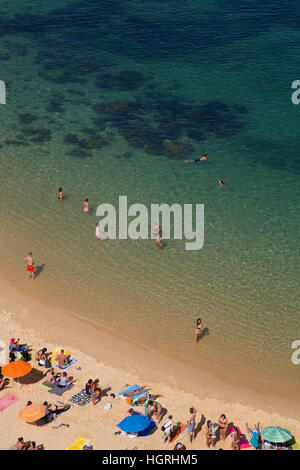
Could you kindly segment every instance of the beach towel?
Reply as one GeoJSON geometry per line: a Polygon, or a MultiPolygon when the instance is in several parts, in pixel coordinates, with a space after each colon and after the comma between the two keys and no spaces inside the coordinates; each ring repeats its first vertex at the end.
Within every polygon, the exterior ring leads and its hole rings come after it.
{"type": "Polygon", "coordinates": [[[126,389],[118,393],[118,395],[123,399],[125,399],[128,398],[123,395],[126,393],[128,393],[133,392],[138,389],[140,388],[140,386],[135,384],[136,385],[133,385],[126,389]]]}
{"type": "Polygon", "coordinates": [[[80,406],[84,406],[92,400],[92,396],[87,394],[84,388],[82,391],[76,394],[69,399],[69,401],[80,406]]]}
{"type": "Polygon", "coordinates": [[[173,442],[178,439],[178,438],[183,432],[187,427],[187,424],[185,424],[178,422],[172,427],[171,432],[171,436],[170,442],[173,442]]]}
{"type": "Polygon", "coordinates": [[[67,391],[74,387],[75,384],[72,384],[66,387],[62,388],[58,386],[58,383],[50,384],[47,381],[40,385],[44,388],[48,390],[48,392],[56,395],[61,396],[67,391]]]}
{"type": "Polygon", "coordinates": [[[77,358],[73,357],[71,357],[71,361],[69,363],[62,366],[60,364],[56,363],[56,367],[57,367],[62,370],[65,370],[74,365],[78,360],[77,358]]]}
{"type": "Polygon", "coordinates": [[[182,440],[187,434],[188,425],[186,424],[182,424],[181,427],[180,432],[178,436],[176,438],[175,444],[176,444],[182,440]]]}
{"type": "Polygon", "coordinates": [[[89,441],[85,438],[78,437],[66,450],[83,450],[84,445],[89,441]]]}
{"type": "MultiPolygon", "coordinates": [[[[237,429],[240,435],[238,446],[240,450],[243,449],[250,448],[251,446],[246,437],[242,432],[238,426],[236,426],[237,429]]],[[[233,436],[234,431],[233,427],[230,426],[228,429],[228,430],[230,434],[232,438],[233,436]]]]}
{"type": "Polygon", "coordinates": [[[2,411],[10,406],[20,400],[20,397],[17,396],[9,393],[7,393],[1,397],[0,400],[0,411],[2,411]]]}
{"type": "MultiPolygon", "coordinates": [[[[57,356],[61,353],[61,349],[63,348],[56,347],[48,357],[48,359],[51,363],[51,366],[56,366],[57,364],[57,356]]],[[[71,352],[65,350],[64,353],[67,358],[71,357],[71,352]]]]}

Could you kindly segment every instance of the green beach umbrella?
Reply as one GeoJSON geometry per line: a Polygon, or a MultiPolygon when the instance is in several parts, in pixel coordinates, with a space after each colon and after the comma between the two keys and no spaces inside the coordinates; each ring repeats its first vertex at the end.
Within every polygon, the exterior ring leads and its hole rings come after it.
{"type": "Polygon", "coordinates": [[[274,426],[269,426],[261,431],[261,435],[263,439],[269,442],[280,443],[284,443],[292,439],[292,435],[291,435],[290,431],[287,430],[280,427],[274,426]]]}

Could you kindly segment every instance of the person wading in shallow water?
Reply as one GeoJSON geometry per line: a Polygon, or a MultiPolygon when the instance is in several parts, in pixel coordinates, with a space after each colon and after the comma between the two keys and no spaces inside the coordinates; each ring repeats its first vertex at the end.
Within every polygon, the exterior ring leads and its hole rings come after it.
{"type": "Polygon", "coordinates": [[[25,263],[26,261],[27,266],[27,270],[29,274],[29,279],[34,278],[34,264],[35,264],[32,257],[32,252],[29,252],[27,256],[27,257],[24,258],[25,263]]]}
{"type": "Polygon", "coordinates": [[[195,336],[195,344],[197,344],[199,340],[201,332],[203,328],[203,326],[202,322],[200,318],[198,318],[196,323],[195,336]]]}

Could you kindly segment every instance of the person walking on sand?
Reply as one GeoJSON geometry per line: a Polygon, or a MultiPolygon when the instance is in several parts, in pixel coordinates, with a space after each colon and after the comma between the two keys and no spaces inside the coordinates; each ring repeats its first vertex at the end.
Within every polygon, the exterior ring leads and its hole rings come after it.
{"type": "Polygon", "coordinates": [[[195,343],[196,345],[199,340],[200,336],[200,335],[203,328],[202,322],[200,318],[198,318],[196,322],[195,337],[195,343]]]}
{"type": "Polygon", "coordinates": [[[83,204],[83,208],[84,214],[85,212],[88,216],[90,210],[89,207],[89,203],[88,199],[86,199],[83,204]]]}
{"type": "Polygon", "coordinates": [[[192,443],[194,436],[194,432],[196,424],[196,418],[197,410],[193,407],[191,406],[189,411],[190,413],[187,423],[188,424],[187,431],[191,443],[192,443]]]}
{"type": "Polygon", "coordinates": [[[34,278],[34,264],[35,264],[32,257],[32,252],[29,252],[27,256],[24,259],[27,265],[27,270],[29,274],[29,279],[34,278]]]}

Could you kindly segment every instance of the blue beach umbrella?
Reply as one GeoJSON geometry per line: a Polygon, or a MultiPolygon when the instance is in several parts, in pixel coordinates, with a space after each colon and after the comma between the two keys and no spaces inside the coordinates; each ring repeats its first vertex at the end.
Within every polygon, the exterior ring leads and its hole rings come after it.
{"type": "Polygon", "coordinates": [[[145,415],[139,414],[135,414],[127,417],[120,422],[117,426],[123,431],[129,433],[141,432],[148,428],[150,423],[149,418],[148,419],[145,415]]]}
{"type": "Polygon", "coordinates": [[[261,431],[261,435],[263,439],[269,442],[278,443],[284,443],[292,439],[292,434],[287,430],[277,426],[269,426],[261,431]]]}

